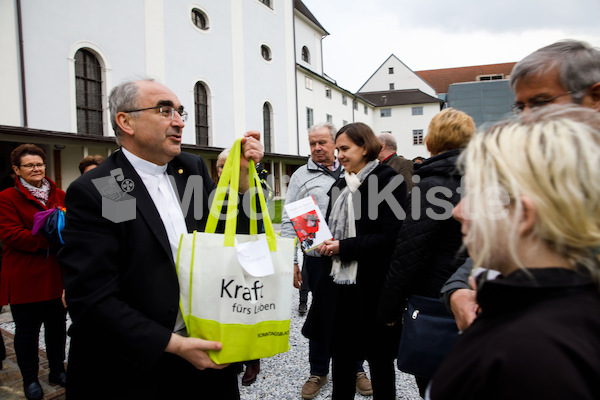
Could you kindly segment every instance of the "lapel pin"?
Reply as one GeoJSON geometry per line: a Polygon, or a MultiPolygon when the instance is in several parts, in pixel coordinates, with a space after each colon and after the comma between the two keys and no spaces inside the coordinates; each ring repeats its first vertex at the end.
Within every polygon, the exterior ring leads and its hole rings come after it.
{"type": "Polygon", "coordinates": [[[183,172],[183,169],[179,169],[178,172],[179,174],[183,174],[184,170],[183,172]]]}

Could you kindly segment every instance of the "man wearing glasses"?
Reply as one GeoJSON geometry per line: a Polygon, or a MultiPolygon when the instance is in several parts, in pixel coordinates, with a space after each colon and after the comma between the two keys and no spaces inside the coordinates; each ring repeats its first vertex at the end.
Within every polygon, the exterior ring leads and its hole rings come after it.
{"type": "MultiPolygon", "coordinates": [[[[216,187],[203,160],[199,157],[181,152],[182,133],[187,116],[177,96],[165,86],[150,80],[125,82],[114,88],[109,99],[111,121],[121,148],[93,170],[83,175],[70,185],[67,195],[67,220],[63,235],[66,244],[58,257],[65,271],[66,300],[73,320],[68,368],[67,399],[159,399],[174,398],[239,399],[237,376],[231,367],[213,364],[205,351],[221,349],[221,343],[185,337],[185,327],[179,311],[179,289],[175,265],[180,234],[203,229],[208,211],[208,196],[216,187]],[[92,181],[111,176],[128,182],[126,193],[135,199],[135,218],[120,223],[103,217],[102,197],[92,181]],[[197,221],[193,207],[184,215],[179,202],[190,176],[201,176],[203,189],[194,191],[194,196],[202,196],[202,217],[197,221]]],[[[259,132],[251,131],[244,134],[240,184],[248,183],[248,160],[260,161],[263,155],[259,132]]]]}
{"type": "MultiPolygon", "coordinates": [[[[515,94],[515,102],[511,108],[518,114],[551,104],[574,103],[600,111],[600,50],[595,48],[584,42],[572,40],[566,40],[557,42],[542,48],[529,55],[515,65],[510,77],[510,84],[515,94]]],[[[475,291],[470,289],[467,280],[471,271],[470,259],[466,264],[459,268],[442,289],[442,295],[445,302],[452,308],[459,330],[466,329],[476,317],[478,308],[475,291]]]]}
{"type": "Polygon", "coordinates": [[[600,111],[600,51],[581,41],[569,40],[557,42],[542,48],[529,55],[515,65],[510,77],[510,84],[516,96],[516,102],[512,107],[515,112],[519,113],[526,110],[544,106],[548,104],[574,103],[600,111]]]}

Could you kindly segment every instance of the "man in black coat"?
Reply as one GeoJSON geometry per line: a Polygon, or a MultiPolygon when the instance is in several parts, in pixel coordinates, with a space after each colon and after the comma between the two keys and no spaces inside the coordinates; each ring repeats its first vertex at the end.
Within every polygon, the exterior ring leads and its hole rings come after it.
{"type": "MultiPolygon", "coordinates": [[[[182,131],[187,114],[175,94],[165,86],[150,80],[124,83],[113,89],[109,100],[113,127],[122,147],[97,168],[83,175],[70,186],[66,196],[67,220],[63,235],[65,245],[58,258],[65,269],[64,282],[68,307],[73,321],[68,369],[67,399],[115,399],[202,398],[239,399],[236,374],[232,369],[214,364],[205,351],[221,349],[221,343],[186,337],[179,308],[179,288],[175,266],[179,235],[196,230],[203,230],[208,212],[208,197],[215,187],[204,161],[199,157],[181,152],[182,131]],[[188,192],[193,190],[194,200],[185,202],[188,192]]],[[[258,132],[247,132],[242,140],[243,152],[240,184],[247,183],[247,164],[249,159],[259,162],[263,155],[258,132]]]]}

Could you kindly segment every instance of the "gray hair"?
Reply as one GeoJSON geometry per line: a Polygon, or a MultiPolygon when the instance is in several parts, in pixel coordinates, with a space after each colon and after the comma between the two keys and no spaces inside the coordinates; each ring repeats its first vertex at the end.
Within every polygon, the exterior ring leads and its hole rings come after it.
{"type": "Polygon", "coordinates": [[[230,151],[230,148],[226,148],[221,152],[220,152],[217,158],[217,161],[221,158],[227,159],[228,156],[230,151]]]}
{"type": "MultiPolygon", "coordinates": [[[[139,107],[138,96],[139,87],[138,86],[138,80],[134,80],[121,83],[121,84],[113,88],[109,96],[109,107],[111,118],[111,123],[117,139],[117,143],[119,143],[119,139],[122,133],[122,132],[116,121],[116,116],[118,112],[129,109],[135,109],[139,107]]],[[[142,79],[145,81],[155,81],[152,79],[142,79]]],[[[130,113],[134,116],[138,115],[138,113],[130,113]]]]}
{"type": "Polygon", "coordinates": [[[542,75],[554,69],[558,69],[561,84],[569,91],[573,91],[572,98],[576,103],[580,103],[585,95],[583,90],[600,81],[600,51],[583,41],[571,40],[563,40],[544,47],[527,56],[515,65],[510,76],[510,85],[513,90],[520,79],[536,75],[542,75]]]}
{"type": "Polygon", "coordinates": [[[314,125],[309,129],[308,134],[320,129],[325,128],[329,130],[332,140],[332,142],[335,142],[335,138],[336,132],[335,126],[332,123],[328,122],[323,122],[325,123],[319,123],[314,125]]]}
{"type": "Polygon", "coordinates": [[[396,140],[393,135],[387,132],[384,132],[377,136],[377,137],[385,146],[388,149],[396,151],[397,149],[397,144],[396,140]]]}

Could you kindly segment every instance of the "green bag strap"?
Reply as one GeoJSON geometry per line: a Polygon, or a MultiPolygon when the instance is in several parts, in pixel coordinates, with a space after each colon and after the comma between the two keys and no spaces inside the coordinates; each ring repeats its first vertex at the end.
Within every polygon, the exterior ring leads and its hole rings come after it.
{"type": "Polygon", "coordinates": [[[260,190],[256,186],[254,175],[256,175],[256,171],[255,166],[253,160],[249,160],[249,166],[248,164],[249,172],[249,190],[252,196],[250,203],[250,220],[249,233],[253,235],[258,233],[258,225],[256,209],[255,210],[256,203],[254,194],[256,190],[260,190]]]}
{"type": "MultiPolygon", "coordinates": [[[[241,139],[237,139],[234,143],[227,158],[225,165],[217,186],[215,195],[212,202],[205,230],[208,233],[215,233],[218,220],[222,210],[224,200],[227,194],[229,186],[229,193],[235,193],[235,196],[229,196],[228,200],[225,227],[225,237],[224,246],[232,247],[234,246],[237,223],[238,195],[239,188],[241,149],[241,139]]],[[[266,202],[262,188],[253,160],[250,160],[248,165],[249,173],[249,189],[253,195],[258,195],[260,207],[263,212],[263,221],[270,251],[276,251],[276,238],[274,229],[268,213],[266,202]]],[[[255,206],[255,202],[251,200],[250,211],[250,234],[257,234],[257,218],[255,206]]]]}
{"type": "MultiPolygon", "coordinates": [[[[189,290],[189,303],[188,305],[189,315],[193,315],[192,312],[192,298],[193,278],[194,260],[195,252],[195,248],[196,232],[198,232],[194,230],[193,233],[192,249],[191,264],[190,269],[189,290]]],[[[186,322],[186,328],[187,326],[187,320],[186,322]]]]}
{"type": "MultiPolygon", "coordinates": [[[[277,249],[275,232],[269,214],[264,194],[261,183],[252,160],[250,160],[249,171],[250,180],[254,182],[253,185],[256,191],[256,194],[259,198],[260,207],[262,211],[263,222],[266,236],[270,251],[275,252],[277,249]]],[[[255,209],[255,201],[251,201],[251,220],[257,221],[255,209]]]]}
{"type": "Polygon", "coordinates": [[[237,218],[239,183],[239,177],[241,146],[241,139],[237,139],[233,145],[228,156],[217,186],[206,224],[205,232],[210,233],[215,233],[217,224],[222,211],[223,203],[228,191],[232,194],[228,199],[225,228],[225,246],[233,246],[237,223],[237,218]]]}

